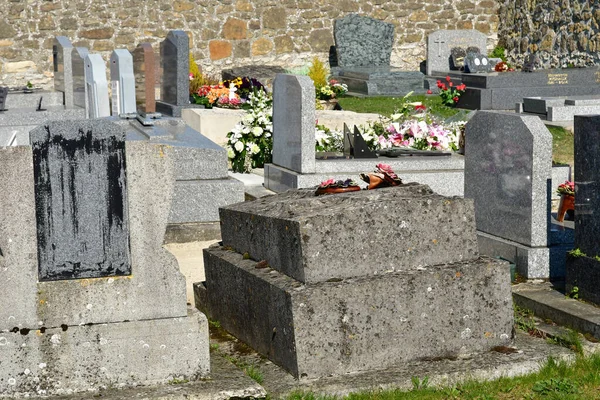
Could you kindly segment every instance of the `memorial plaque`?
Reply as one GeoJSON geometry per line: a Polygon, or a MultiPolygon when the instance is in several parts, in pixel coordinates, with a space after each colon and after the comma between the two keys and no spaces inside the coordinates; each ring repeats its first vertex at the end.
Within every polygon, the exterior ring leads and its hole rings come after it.
{"type": "Polygon", "coordinates": [[[73,91],[73,105],[82,108],[87,109],[86,104],[87,100],[86,96],[85,81],[85,75],[84,60],[88,53],[88,48],[76,47],[72,49],[71,58],[71,64],[73,91]]]}
{"type": "Polygon", "coordinates": [[[451,62],[450,69],[453,70],[463,70],[466,54],[467,54],[464,48],[460,47],[455,47],[451,49],[451,62]]]}
{"type": "Polygon", "coordinates": [[[156,55],[150,43],[140,43],[133,52],[133,65],[135,78],[136,100],[139,109],[146,113],[153,113],[156,111],[155,96],[155,90],[157,74],[156,55]]]}
{"type": "Polygon", "coordinates": [[[470,73],[487,73],[492,71],[494,67],[487,57],[481,54],[471,53],[467,53],[467,55],[465,58],[465,72],[470,73]]]}
{"type": "Polygon", "coordinates": [[[161,88],[161,100],[166,103],[179,106],[185,105],[189,104],[189,39],[186,33],[178,30],[168,32],[167,38],[161,44],[160,48],[163,73],[161,88]]]}
{"type": "Polygon", "coordinates": [[[133,56],[125,49],[118,49],[113,51],[110,58],[110,68],[112,91],[112,115],[117,116],[121,114],[132,114],[136,112],[135,87],[135,79],[133,69],[133,56]]]}
{"type": "Polygon", "coordinates": [[[73,108],[73,82],[72,63],[71,59],[73,47],[68,38],[64,36],[58,36],[54,38],[53,47],[53,60],[54,82],[54,87],[56,91],[60,91],[64,93],[64,104],[66,108],[73,108]]]}
{"type": "Polygon", "coordinates": [[[127,189],[124,130],[114,123],[104,120],[78,121],[52,121],[31,131],[30,136],[33,152],[39,272],[39,281],[93,278],[131,274],[127,204],[127,189]]]}
{"type": "Polygon", "coordinates": [[[106,67],[102,58],[99,54],[88,54],[85,59],[85,79],[86,113],[89,118],[98,118],[110,116],[110,109],[108,91],[108,85],[106,77],[106,67]]]}

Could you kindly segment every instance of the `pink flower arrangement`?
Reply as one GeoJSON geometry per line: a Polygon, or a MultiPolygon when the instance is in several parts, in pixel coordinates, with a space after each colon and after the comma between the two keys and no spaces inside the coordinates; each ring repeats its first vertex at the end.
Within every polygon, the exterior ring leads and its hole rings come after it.
{"type": "Polygon", "coordinates": [[[572,181],[565,181],[564,183],[559,185],[557,189],[557,194],[562,195],[569,195],[574,196],[575,194],[575,183],[572,181]]]}

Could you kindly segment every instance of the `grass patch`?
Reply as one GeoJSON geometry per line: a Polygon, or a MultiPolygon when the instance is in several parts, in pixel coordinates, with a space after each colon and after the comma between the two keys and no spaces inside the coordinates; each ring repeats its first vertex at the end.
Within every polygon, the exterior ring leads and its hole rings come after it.
{"type": "Polygon", "coordinates": [[[589,357],[579,356],[572,365],[551,358],[547,361],[539,372],[521,377],[511,378],[501,378],[492,382],[469,381],[446,388],[436,388],[428,387],[414,388],[410,391],[392,390],[353,393],[345,397],[321,396],[306,392],[296,392],[285,398],[291,400],[326,400],[341,399],[358,400],[419,399],[474,399],[484,400],[491,399],[501,400],[516,399],[600,399],[600,355],[596,354],[589,357]]]}
{"type": "MultiPolygon", "coordinates": [[[[387,117],[393,114],[395,110],[399,108],[402,101],[402,97],[365,97],[361,98],[355,97],[341,97],[339,102],[343,109],[349,111],[353,111],[361,113],[378,113],[387,117]]],[[[443,105],[440,97],[436,95],[414,95],[409,98],[409,102],[422,102],[432,114],[444,119],[455,114],[461,110],[443,105]]]]}
{"type": "Polygon", "coordinates": [[[551,133],[553,138],[553,161],[556,163],[574,165],[574,134],[570,131],[562,127],[549,125],[547,127],[551,133]]]}

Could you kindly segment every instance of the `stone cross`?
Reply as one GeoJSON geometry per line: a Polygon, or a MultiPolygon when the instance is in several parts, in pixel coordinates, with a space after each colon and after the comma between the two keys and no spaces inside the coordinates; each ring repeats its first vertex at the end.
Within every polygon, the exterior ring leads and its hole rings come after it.
{"type": "Polygon", "coordinates": [[[155,95],[156,78],[158,77],[155,53],[150,43],[140,43],[133,52],[133,63],[136,86],[136,97],[140,110],[146,113],[152,113],[156,112],[155,95]]]}
{"type": "Polygon", "coordinates": [[[86,112],[88,118],[98,118],[110,116],[110,109],[108,91],[108,85],[106,77],[106,69],[103,58],[98,54],[88,54],[85,59],[85,83],[86,103],[87,107],[86,112]]]}
{"type": "Polygon", "coordinates": [[[441,45],[446,43],[446,41],[445,41],[440,38],[435,40],[434,39],[434,43],[438,45],[437,48],[437,56],[442,58],[441,45]]]}
{"type": "Polygon", "coordinates": [[[135,84],[135,79],[133,69],[133,56],[125,49],[118,49],[113,51],[110,58],[110,68],[112,91],[112,115],[117,116],[121,114],[129,114],[136,113],[135,84]]]}
{"type": "Polygon", "coordinates": [[[71,55],[72,55],[73,47],[68,38],[64,36],[58,36],[54,38],[53,47],[53,60],[54,82],[54,87],[56,91],[60,91],[64,93],[64,106],[67,108],[73,108],[73,79],[71,55]]]}
{"type": "Polygon", "coordinates": [[[90,278],[130,274],[127,186],[124,132],[115,124],[101,125],[93,121],[52,121],[31,131],[30,136],[33,152],[39,271],[39,281],[90,278]]]}

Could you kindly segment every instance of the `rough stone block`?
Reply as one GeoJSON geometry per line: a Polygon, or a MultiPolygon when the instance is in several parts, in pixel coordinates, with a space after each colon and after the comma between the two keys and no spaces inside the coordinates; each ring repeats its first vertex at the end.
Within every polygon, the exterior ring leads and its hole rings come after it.
{"type": "Polygon", "coordinates": [[[297,377],[309,378],[384,368],[409,360],[459,356],[488,350],[496,346],[510,344],[513,326],[512,305],[508,262],[484,258],[453,264],[383,273],[373,276],[306,285],[268,268],[262,268],[251,260],[244,260],[241,254],[218,247],[205,249],[206,283],[196,285],[196,291],[204,291],[212,318],[219,320],[224,328],[297,377]]]}
{"type": "Polygon", "coordinates": [[[226,207],[220,210],[223,244],[231,247],[240,253],[248,253],[253,260],[266,260],[271,267],[302,282],[317,282],[378,274],[388,271],[414,269],[422,266],[456,262],[476,258],[478,254],[472,202],[459,198],[449,198],[435,194],[425,185],[414,184],[399,187],[315,197],[314,190],[296,190],[226,207]]]}
{"type": "Polygon", "coordinates": [[[390,23],[385,22],[372,18],[355,14],[350,14],[342,18],[334,21],[334,35],[337,54],[338,65],[347,67],[350,66],[389,66],[394,39],[394,25],[390,23]]]}
{"type": "Polygon", "coordinates": [[[196,311],[191,311],[186,317],[80,326],[58,327],[17,332],[0,332],[0,396],[22,395],[66,395],[75,392],[93,392],[110,387],[165,384],[175,379],[193,380],[208,375],[209,363],[208,323],[204,315],[196,311]]]}

